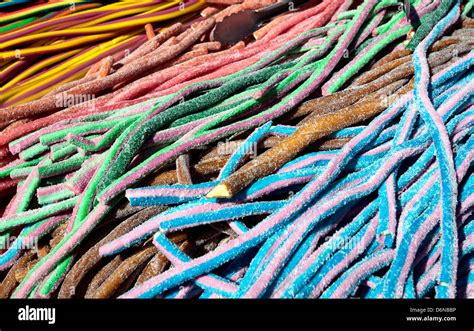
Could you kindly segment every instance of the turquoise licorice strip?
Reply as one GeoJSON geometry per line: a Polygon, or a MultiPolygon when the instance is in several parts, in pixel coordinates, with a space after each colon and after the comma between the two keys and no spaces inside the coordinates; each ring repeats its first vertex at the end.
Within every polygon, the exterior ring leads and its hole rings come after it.
{"type": "Polygon", "coordinates": [[[441,226],[443,246],[442,263],[442,267],[437,295],[439,297],[455,297],[457,249],[456,217],[456,206],[457,186],[452,153],[448,136],[443,125],[438,123],[438,116],[428,96],[429,82],[429,70],[426,58],[426,53],[428,48],[459,16],[460,12],[458,0],[453,8],[448,15],[438,23],[430,33],[426,39],[419,44],[414,53],[413,61],[415,69],[415,85],[414,92],[416,104],[424,121],[428,124],[433,135],[434,144],[436,149],[438,162],[440,168],[442,200],[442,211],[441,226]]]}

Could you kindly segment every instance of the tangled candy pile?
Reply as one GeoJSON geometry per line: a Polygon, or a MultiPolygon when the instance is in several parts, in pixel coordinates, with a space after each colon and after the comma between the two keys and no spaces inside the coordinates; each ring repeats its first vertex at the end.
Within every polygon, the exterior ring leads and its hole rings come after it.
{"type": "Polygon", "coordinates": [[[7,2],[0,5],[0,11],[8,11],[0,21],[0,131],[0,297],[29,298],[418,298],[474,298],[474,27],[473,0],[412,0],[409,13],[398,0],[314,0],[271,19],[248,38],[230,46],[213,40],[211,30],[229,15],[274,4],[277,0],[247,0],[118,2],[106,5],[77,0],[74,12],[59,1],[11,11],[7,2]]]}

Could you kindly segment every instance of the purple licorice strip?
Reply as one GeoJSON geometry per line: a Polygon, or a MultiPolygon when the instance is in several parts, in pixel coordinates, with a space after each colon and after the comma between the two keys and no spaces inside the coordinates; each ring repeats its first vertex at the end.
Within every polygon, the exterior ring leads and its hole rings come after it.
{"type": "Polygon", "coordinates": [[[346,278],[340,283],[338,287],[328,298],[345,298],[349,296],[352,292],[354,288],[358,283],[360,279],[366,277],[366,273],[376,267],[382,265],[389,263],[393,260],[394,254],[394,250],[389,250],[380,254],[373,256],[369,258],[356,268],[350,270],[345,274],[342,277],[346,276],[346,278]]]}

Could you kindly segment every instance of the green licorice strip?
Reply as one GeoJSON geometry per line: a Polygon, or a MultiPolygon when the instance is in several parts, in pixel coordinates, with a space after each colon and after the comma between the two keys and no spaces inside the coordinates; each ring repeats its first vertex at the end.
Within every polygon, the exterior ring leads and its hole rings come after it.
{"type": "Polygon", "coordinates": [[[2,232],[16,227],[21,225],[30,224],[34,223],[48,217],[73,208],[77,201],[79,197],[74,197],[67,200],[60,202],[48,205],[41,208],[31,210],[14,215],[10,217],[5,217],[0,224],[0,232],[2,232]]]}
{"type": "MultiPolygon", "coordinates": [[[[249,118],[252,119],[257,118],[272,113],[283,105],[292,102],[293,99],[306,89],[317,79],[323,71],[325,66],[339,49],[344,42],[350,30],[357,18],[350,23],[348,28],[334,49],[322,60],[318,61],[316,69],[307,80],[277,104],[258,114],[249,118]]],[[[179,145],[175,143],[158,151],[141,163],[110,183],[105,189],[100,191],[98,198],[106,191],[121,181],[130,174],[137,171],[146,165],[155,158],[179,145]]],[[[202,129],[193,135],[193,139],[213,131],[207,132],[202,129]]],[[[358,11],[358,16],[365,6],[362,6],[358,11]]],[[[208,127],[217,124],[215,120],[214,123],[210,123],[208,127]]],[[[297,77],[296,74],[292,79],[297,77]]],[[[315,64],[311,64],[312,67],[315,64]]]]}
{"type": "MultiPolygon", "coordinates": [[[[74,154],[78,153],[78,148],[69,141],[65,141],[65,142],[55,145],[49,147],[51,151],[50,156],[51,160],[56,162],[69,156],[73,156],[74,154]]],[[[99,134],[95,134],[93,135],[88,135],[84,136],[84,138],[91,139],[102,136],[99,134]]]]}
{"type": "Polygon", "coordinates": [[[65,200],[75,196],[75,193],[68,189],[64,189],[45,196],[38,197],[38,202],[39,204],[44,205],[53,203],[65,200]]]}
{"type": "Polygon", "coordinates": [[[103,135],[103,139],[95,145],[90,145],[78,140],[72,139],[69,142],[76,147],[86,152],[95,152],[100,150],[112,144],[126,127],[130,124],[126,121],[115,126],[105,134],[103,135]]]}
{"type": "Polygon", "coordinates": [[[0,27],[0,34],[3,33],[22,27],[29,24],[37,19],[36,15],[35,17],[32,17],[26,18],[22,20],[16,21],[7,25],[0,27]]]}
{"type": "MultiPolygon", "coordinates": [[[[54,254],[61,249],[64,243],[68,242],[71,238],[78,230],[78,226],[74,226],[72,230],[64,236],[64,238],[44,257],[38,261],[25,277],[14,292],[13,295],[14,297],[17,292],[24,284],[36,271],[40,267],[54,254]]],[[[115,204],[111,204],[102,214],[95,224],[94,224],[87,230],[92,231],[93,229],[103,218],[112,208],[114,208],[115,204]]],[[[40,285],[35,286],[30,293],[34,293],[36,288],[40,285]]],[[[79,243],[75,243],[71,249],[75,248],[79,243]]],[[[93,214],[95,209],[89,214],[89,216],[93,214]]],[[[78,199],[77,197],[73,199],[78,199]]]]}
{"type": "Polygon", "coordinates": [[[327,38],[323,44],[317,49],[311,51],[302,56],[298,62],[294,67],[279,73],[277,73],[268,80],[264,85],[272,84],[279,78],[281,74],[288,74],[288,76],[278,83],[275,89],[279,92],[285,88],[290,83],[299,76],[305,72],[310,71],[314,71],[320,64],[319,60],[309,64],[309,60],[313,58],[316,54],[320,52],[320,49],[325,49],[329,43],[334,41],[333,36],[345,29],[345,26],[340,26],[335,29],[327,38]]]}
{"type": "Polygon", "coordinates": [[[40,295],[45,296],[49,295],[52,290],[54,289],[56,284],[60,281],[71,265],[73,261],[73,255],[70,255],[60,262],[50,274],[47,279],[43,284],[39,291],[40,295]]]}
{"type": "Polygon", "coordinates": [[[216,114],[230,109],[251,98],[252,94],[258,90],[258,86],[257,88],[248,89],[222,102],[217,105],[198,113],[188,115],[180,118],[174,121],[170,124],[170,128],[177,127],[207,117],[212,116],[216,114]]]}
{"type": "MultiPolygon", "coordinates": [[[[141,123],[141,119],[139,118],[133,124],[128,127],[111,147],[107,153],[104,161],[93,178],[84,195],[83,200],[82,198],[76,214],[76,218],[74,222],[75,226],[79,226],[88,214],[91,201],[95,196],[94,193],[98,184],[104,176],[111,162],[114,158],[116,153],[120,149],[122,144],[128,136],[131,131],[134,130],[137,125],[141,123]]],[[[249,67],[245,69],[228,76],[205,82],[196,83],[189,86],[182,91],[181,92],[200,86],[208,86],[209,82],[223,82],[240,76],[253,70],[259,66],[268,62],[275,60],[276,55],[283,55],[292,50],[286,50],[287,43],[249,67]]],[[[306,32],[300,35],[300,39],[310,35],[316,31],[324,29],[322,28],[318,28],[306,32]]],[[[152,114],[159,105],[155,105],[152,109],[143,115],[152,114]]]]}
{"type": "Polygon", "coordinates": [[[37,293],[38,287],[41,285],[39,284],[38,284],[34,286],[32,290],[28,296],[28,299],[33,299],[35,295],[36,291],[37,293]]]}
{"type": "Polygon", "coordinates": [[[463,16],[469,16],[469,13],[472,11],[474,3],[474,0],[469,0],[465,5],[463,10],[462,13],[463,16]]]}
{"type": "MultiPolygon", "coordinates": [[[[95,121],[101,120],[106,118],[109,116],[113,115],[115,111],[110,111],[112,112],[106,112],[98,114],[94,114],[84,117],[82,117],[78,119],[68,120],[67,120],[60,121],[68,124],[81,123],[86,123],[90,122],[92,123],[95,121]]],[[[20,142],[28,138],[33,135],[42,130],[43,129],[39,129],[39,130],[32,132],[9,143],[10,148],[20,142]]]]}
{"type": "Polygon", "coordinates": [[[108,152],[105,153],[105,156],[102,164],[99,168],[84,192],[79,204],[74,221],[74,228],[79,227],[85,219],[89,213],[89,209],[95,197],[95,193],[98,185],[103,177],[109,165],[113,159],[115,155],[121,146],[121,143],[125,140],[128,135],[141,120],[145,118],[146,115],[152,111],[152,110],[144,114],[140,117],[122,133],[115,143],[111,147],[108,152]]]}
{"type": "Polygon", "coordinates": [[[90,156],[75,155],[75,156],[60,162],[54,163],[48,166],[43,166],[38,168],[39,177],[42,178],[54,176],[58,174],[62,174],[67,173],[80,168],[83,162],[90,158],[90,156]]]}
{"type": "Polygon", "coordinates": [[[30,160],[48,151],[50,147],[38,143],[26,149],[19,153],[19,157],[24,160],[30,160]]]}
{"type": "MultiPolygon", "coordinates": [[[[39,186],[41,181],[36,172],[32,172],[27,176],[31,176],[31,180],[29,184],[22,193],[21,199],[15,212],[15,213],[19,214],[17,213],[23,212],[27,210],[36,191],[39,186]]],[[[51,160],[46,159],[40,164],[47,166],[47,165],[51,164],[51,160]]],[[[22,187],[24,184],[23,182],[22,187]]]]}
{"type": "Polygon", "coordinates": [[[349,10],[341,13],[337,16],[337,20],[339,20],[352,19],[356,13],[357,12],[354,8],[354,10],[349,10]]]}
{"type": "MultiPolygon", "coordinates": [[[[53,142],[61,140],[65,138],[69,134],[78,134],[88,132],[95,130],[104,130],[109,129],[122,122],[123,122],[123,119],[117,119],[113,120],[103,121],[91,123],[83,123],[85,124],[77,127],[68,128],[53,132],[45,134],[40,137],[40,142],[45,145],[49,145],[53,142]]],[[[136,117],[137,116],[131,116],[136,117]]]]}
{"type": "Polygon", "coordinates": [[[442,0],[440,5],[434,10],[421,18],[420,26],[416,31],[413,37],[408,44],[406,48],[414,51],[417,45],[430,33],[433,28],[448,12],[452,7],[455,0],[442,0]]]}
{"type": "Polygon", "coordinates": [[[88,162],[85,162],[77,172],[71,177],[67,180],[67,183],[69,183],[73,185],[78,181],[91,169],[95,167],[99,164],[101,163],[104,158],[104,155],[99,155],[92,160],[88,162]]]}
{"type": "Polygon", "coordinates": [[[53,146],[57,148],[51,148],[51,150],[50,157],[52,161],[56,162],[66,157],[71,156],[77,153],[78,151],[77,147],[73,145],[68,142],[67,142],[58,146],[53,146]]]}
{"type": "Polygon", "coordinates": [[[10,176],[12,172],[12,171],[37,165],[40,161],[44,159],[44,157],[24,162],[23,163],[8,167],[7,167],[2,170],[0,170],[0,178],[4,178],[10,176]]]}

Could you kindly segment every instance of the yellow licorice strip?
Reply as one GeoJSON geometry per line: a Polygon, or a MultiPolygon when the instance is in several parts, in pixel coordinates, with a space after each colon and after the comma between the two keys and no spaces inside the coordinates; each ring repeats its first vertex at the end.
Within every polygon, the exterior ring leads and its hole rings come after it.
{"type": "MultiPolygon", "coordinates": [[[[71,5],[67,3],[52,3],[50,4],[46,4],[35,6],[33,8],[22,11],[18,13],[6,14],[2,14],[2,16],[0,19],[0,24],[4,24],[13,20],[16,20],[22,17],[27,17],[36,13],[40,13],[46,10],[51,9],[58,7],[62,8],[63,7],[71,5]]],[[[82,0],[78,0],[73,2],[77,3],[83,3],[86,1],[82,0]]]]}
{"type": "MultiPolygon", "coordinates": [[[[80,15],[86,13],[98,13],[111,10],[118,9],[117,7],[117,3],[112,4],[101,7],[83,11],[73,12],[68,17],[72,17],[80,15]]],[[[16,30],[9,31],[9,32],[4,34],[4,36],[7,36],[14,33],[25,30],[29,28],[39,26],[47,22],[38,22],[40,23],[31,24],[16,30]]],[[[57,21],[63,17],[56,17],[52,19],[47,21],[49,24],[53,23],[57,21]]],[[[41,30],[36,31],[35,33],[38,33],[44,30],[48,30],[52,28],[56,27],[56,25],[51,25],[41,30]]],[[[131,4],[127,4],[127,6],[137,5],[135,4],[137,3],[129,3],[131,4]]],[[[151,1],[146,1],[149,2],[151,1]]]]}
{"type": "MultiPolygon", "coordinates": [[[[134,35],[120,36],[89,51],[78,57],[66,62],[55,68],[45,73],[44,76],[39,76],[32,80],[15,88],[7,92],[14,93],[5,102],[13,102],[12,105],[18,104],[37,99],[57,87],[73,79],[63,80],[46,89],[40,91],[24,99],[15,102],[15,99],[19,99],[24,94],[55,79],[64,73],[65,69],[71,70],[72,69],[91,59],[98,57],[103,53],[128,41],[137,35],[139,31],[134,35]]],[[[87,70],[87,68],[77,74],[76,79],[82,77],[87,70]]]]}
{"type": "MultiPolygon", "coordinates": [[[[70,35],[95,34],[105,32],[110,32],[112,31],[116,33],[118,29],[126,29],[135,26],[142,26],[148,23],[152,23],[162,21],[176,17],[177,17],[199,8],[204,5],[204,1],[200,1],[188,7],[186,7],[182,10],[178,10],[175,12],[156,16],[156,17],[138,18],[124,22],[97,26],[86,27],[78,29],[68,29],[55,31],[51,31],[17,38],[0,44],[0,49],[10,48],[17,45],[39,39],[59,36],[70,35]]],[[[157,11],[171,7],[180,2],[174,1],[161,6],[155,10],[157,11]]],[[[23,54],[26,50],[22,50],[23,54]]],[[[0,53],[1,58],[2,53],[0,53]]],[[[6,57],[4,53],[4,57],[6,57]]]]}
{"type": "Polygon", "coordinates": [[[10,59],[16,57],[18,53],[22,59],[23,58],[29,55],[33,55],[40,52],[51,52],[65,50],[72,48],[76,46],[80,46],[88,43],[105,39],[109,38],[115,35],[120,32],[113,33],[107,33],[75,38],[76,39],[63,41],[62,43],[58,44],[49,45],[22,49],[0,52],[0,61],[6,59],[10,59]]]}
{"type": "Polygon", "coordinates": [[[23,71],[5,84],[0,90],[7,88],[33,75],[43,69],[51,66],[58,62],[70,57],[78,53],[84,49],[75,49],[68,52],[58,54],[50,57],[31,66],[27,69],[23,71]]]}
{"type": "MultiPolygon", "coordinates": [[[[87,22],[79,24],[74,28],[79,28],[88,27],[115,19],[136,14],[142,15],[150,12],[145,11],[147,10],[162,10],[166,8],[170,7],[170,5],[174,5],[175,3],[179,3],[179,1],[173,1],[173,2],[159,6],[158,5],[159,9],[156,9],[157,6],[152,6],[120,11],[103,17],[98,18],[92,21],[87,22]]],[[[127,23],[129,22],[124,22],[127,23]]]]}

